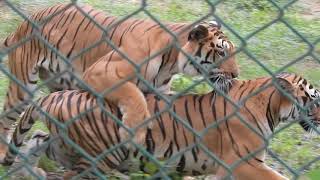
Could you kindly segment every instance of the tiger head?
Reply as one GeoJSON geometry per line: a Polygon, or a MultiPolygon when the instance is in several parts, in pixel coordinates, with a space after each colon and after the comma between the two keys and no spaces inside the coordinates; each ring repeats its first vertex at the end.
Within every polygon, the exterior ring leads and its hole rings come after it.
{"type": "Polygon", "coordinates": [[[221,25],[214,21],[209,22],[202,22],[194,27],[188,34],[188,42],[182,47],[182,51],[187,53],[190,56],[188,57],[182,52],[179,54],[178,61],[178,65],[179,71],[189,75],[196,75],[203,74],[203,70],[210,75],[212,81],[216,87],[226,92],[231,83],[230,79],[238,77],[239,73],[239,69],[235,59],[235,47],[233,43],[227,38],[221,30],[221,25]]]}
{"type": "Polygon", "coordinates": [[[313,86],[305,79],[299,76],[295,76],[288,81],[287,78],[281,78],[280,86],[283,90],[293,98],[286,98],[286,100],[281,103],[282,108],[281,109],[281,115],[280,119],[283,121],[288,119],[297,120],[304,130],[313,134],[317,130],[319,134],[320,130],[320,91],[313,86]],[[294,100],[297,102],[293,103],[293,101],[294,100]]]}

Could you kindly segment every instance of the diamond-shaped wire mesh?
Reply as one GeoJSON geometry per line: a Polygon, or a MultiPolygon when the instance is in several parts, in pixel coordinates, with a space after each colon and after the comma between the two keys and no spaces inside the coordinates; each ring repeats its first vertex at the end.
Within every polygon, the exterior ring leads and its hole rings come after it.
{"type": "MultiPolygon", "coordinates": [[[[166,0],[162,1],[152,0],[47,0],[26,1],[22,0],[1,0],[0,5],[0,38],[4,43],[0,50],[0,83],[5,89],[0,102],[7,102],[0,118],[1,141],[18,157],[10,168],[0,167],[1,178],[10,178],[28,175],[36,179],[61,178],[71,172],[78,172],[70,175],[75,179],[93,175],[99,179],[125,178],[140,179],[182,179],[184,174],[210,179],[214,178],[215,174],[220,178],[229,179],[265,178],[270,179],[283,176],[269,171],[257,170],[266,164],[284,176],[295,179],[303,176],[318,179],[320,171],[320,142],[319,137],[310,138],[296,125],[302,122],[319,136],[320,112],[315,113],[316,118],[310,120],[310,109],[320,105],[320,94],[316,91],[312,91],[317,97],[306,94],[311,101],[300,99],[278,79],[289,77],[280,72],[294,72],[301,75],[315,86],[320,86],[320,8],[318,0],[239,0],[166,0]],[[190,33],[204,21],[214,20],[222,25],[221,30],[236,47],[234,53],[227,52],[208,68],[198,61],[195,49],[185,47],[189,42],[190,33]],[[119,104],[115,104],[108,98],[132,81],[144,92],[151,115],[131,128],[123,120],[125,111],[119,104]],[[90,68],[102,68],[97,62],[104,58],[110,62],[116,58],[126,62],[123,66],[132,67],[132,72],[101,91],[89,85],[90,81],[85,82],[82,75],[90,68]],[[170,69],[178,65],[169,61],[171,57],[180,58],[184,56],[189,63],[205,78],[175,95],[168,95],[157,89],[162,85],[166,84],[175,72],[170,69]],[[231,88],[238,87],[235,95],[221,89],[212,80],[210,70],[223,67],[234,54],[241,70],[240,79],[251,79],[248,81],[235,79],[231,88]],[[13,142],[21,148],[9,143],[11,133],[6,138],[3,132],[8,133],[19,117],[30,119],[16,126],[20,133],[29,130],[36,119],[35,111],[46,119],[46,127],[36,121],[32,136],[21,142],[13,142]],[[279,95],[279,111],[272,109],[273,95],[267,100],[260,94],[267,94],[272,88],[292,104],[293,109],[288,116],[295,117],[296,110],[300,112],[298,119],[281,123],[278,114],[285,113],[280,107],[284,106],[279,95]],[[202,82],[210,84],[215,90],[207,95],[184,95],[202,82]],[[152,126],[143,137],[144,143],[137,143],[136,139],[147,126],[152,126]],[[271,77],[262,83],[255,79],[263,76],[271,77]],[[123,139],[121,128],[130,135],[128,139],[123,139]],[[138,41],[137,37],[148,36],[147,42],[138,41]],[[45,154],[52,160],[37,160],[45,154]],[[147,43],[146,49],[138,49],[141,43],[147,43]],[[21,30],[14,37],[9,34],[21,30]],[[130,36],[134,29],[138,35],[130,36]],[[59,22],[50,27],[50,22],[59,22]],[[181,41],[188,36],[188,42],[181,41]],[[167,71],[159,71],[163,66],[167,71]],[[135,55],[143,52],[148,55],[135,55]],[[37,51],[41,47],[45,52],[37,51]],[[250,81],[259,84],[250,85],[250,81]],[[8,94],[4,95],[8,85],[8,94]],[[38,10],[49,7],[46,11],[38,10]],[[87,3],[93,7],[83,6],[87,3]],[[42,98],[36,102],[35,97],[42,98]],[[229,151],[235,151],[228,156],[229,151]],[[53,160],[61,164],[56,165],[53,160]],[[49,128],[51,135],[47,134],[49,128]],[[73,137],[76,133],[79,137],[73,137]]],[[[313,86],[303,86],[296,75],[292,83],[301,83],[295,89],[306,88],[311,91],[313,86]]],[[[198,47],[203,47],[207,41],[199,41],[198,47]]],[[[126,97],[130,97],[130,92],[122,92],[126,97]]],[[[117,76],[122,78],[121,72],[115,71],[117,76]]],[[[97,83],[104,84],[105,77],[97,83]]],[[[204,50],[200,48],[200,57],[204,50]]],[[[133,94],[132,99],[140,94],[133,94]]]]}

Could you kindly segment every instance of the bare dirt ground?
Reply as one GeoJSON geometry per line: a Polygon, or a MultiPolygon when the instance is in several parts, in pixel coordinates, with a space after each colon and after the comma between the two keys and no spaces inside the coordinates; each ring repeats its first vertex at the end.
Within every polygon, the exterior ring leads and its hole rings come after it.
{"type": "Polygon", "coordinates": [[[299,2],[298,0],[298,5],[300,5],[303,9],[303,17],[307,19],[320,19],[320,0],[300,0],[299,2]]]}

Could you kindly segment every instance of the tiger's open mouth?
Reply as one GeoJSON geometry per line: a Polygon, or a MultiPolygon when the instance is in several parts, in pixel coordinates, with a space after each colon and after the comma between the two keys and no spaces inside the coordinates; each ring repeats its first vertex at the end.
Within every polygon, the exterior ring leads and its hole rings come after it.
{"type": "Polygon", "coordinates": [[[311,135],[319,135],[318,132],[320,132],[320,121],[315,119],[312,119],[308,120],[300,120],[299,123],[302,128],[311,135]]]}
{"type": "Polygon", "coordinates": [[[206,61],[202,61],[201,60],[200,65],[206,64],[210,64],[209,65],[213,63],[209,61],[204,60],[206,61]]]}
{"type": "Polygon", "coordinates": [[[211,82],[212,84],[213,82],[214,89],[217,89],[227,94],[232,86],[233,82],[235,78],[235,77],[232,73],[222,72],[212,72],[209,74],[209,78],[211,82]]]}

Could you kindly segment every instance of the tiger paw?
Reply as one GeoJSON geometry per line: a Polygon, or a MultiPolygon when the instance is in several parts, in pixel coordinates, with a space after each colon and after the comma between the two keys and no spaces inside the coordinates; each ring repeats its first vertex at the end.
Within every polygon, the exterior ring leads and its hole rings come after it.
{"type": "Polygon", "coordinates": [[[120,127],[119,129],[120,137],[122,141],[126,141],[131,139],[133,143],[141,145],[144,145],[148,127],[144,128],[140,128],[133,132],[133,135],[126,129],[124,127],[120,127]]]}
{"type": "Polygon", "coordinates": [[[147,104],[141,103],[134,103],[136,102],[131,99],[129,99],[125,101],[122,101],[127,103],[123,104],[119,103],[119,107],[122,114],[122,120],[123,124],[124,125],[119,128],[120,137],[122,141],[130,140],[130,139],[134,142],[132,143],[143,145],[145,142],[145,138],[147,133],[147,129],[152,127],[152,123],[150,122],[145,122],[151,117],[146,105],[147,104]],[[132,133],[129,132],[131,131],[132,133]]]}
{"type": "MultiPolygon", "coordinates": [[[[145,145],[146,141],[146,137],[147,137],[148,130],[150,130],[152,126],[152,122],[148,122],[150,123],[145,124],[138,128],[132,129],[130,129],[134,131],[132,133],[128,132],[131,131],[123,127],[120,127],[119,129],[120,137],[122,141],[130,140],[131,138],[131,142],[137,145],[145,145]]],[[[128,148],[133,146],[129,145],[128,148]]],[[[139,126],[138,124],[137,126],[139,126]]]]}

